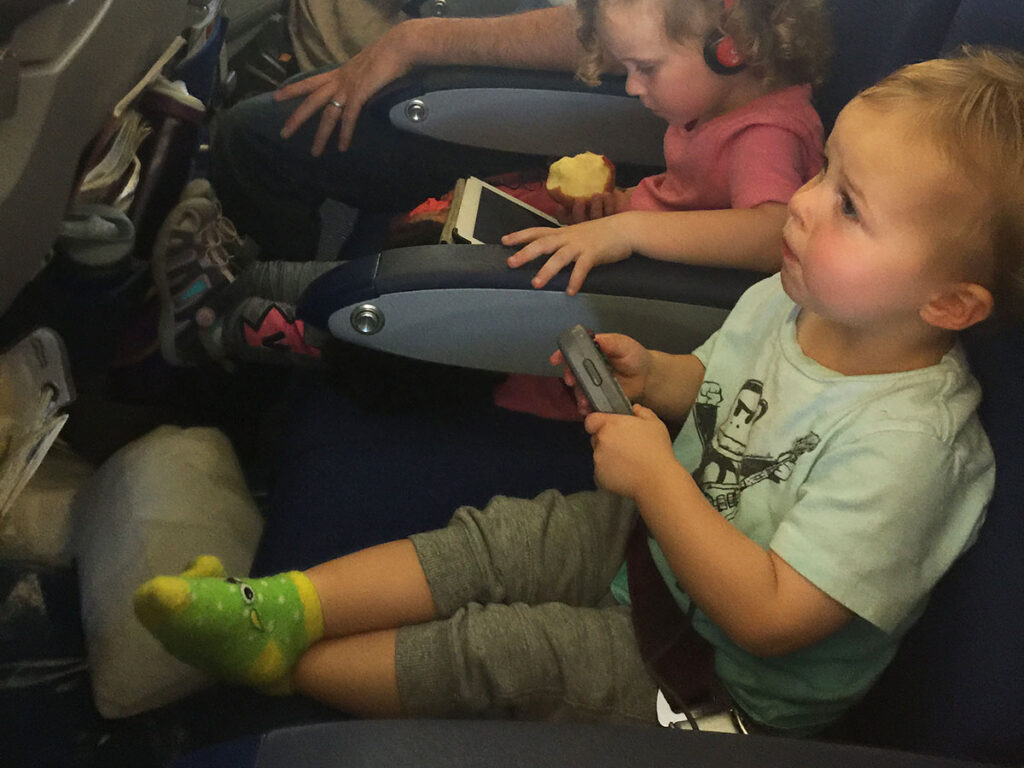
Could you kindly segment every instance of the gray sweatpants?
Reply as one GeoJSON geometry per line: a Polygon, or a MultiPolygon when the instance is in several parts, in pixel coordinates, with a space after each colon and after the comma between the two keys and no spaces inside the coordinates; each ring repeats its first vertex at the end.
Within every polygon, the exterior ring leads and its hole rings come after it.
{"type": "Polygon", "coordinates": [[[396,656],[398,690],[404,708],[412,715],[438,717],[469,716],[656,724],[656,685],[647,673],[637,648],[628,607],[617,604],[608,588],[623,560],[627,541],[636,516],[632,501],[600,491],[565,496],[548,490],[532,500],[495,497],[484,510],[460,507],[446,528],[411,537],[428,580],[440,619],[398,630],[396,656]]]}

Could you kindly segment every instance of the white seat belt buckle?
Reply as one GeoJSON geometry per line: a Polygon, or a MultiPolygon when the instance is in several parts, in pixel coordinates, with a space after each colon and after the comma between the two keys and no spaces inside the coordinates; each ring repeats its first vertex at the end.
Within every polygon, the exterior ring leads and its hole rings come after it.
{"type": "Polygon", "coordinates": [[[748,731],[733,709],[727,709],[723,711],[713,711],[702,714],[699,709],[689,715],[685,710],[680,712],[675,711],[669,703],[663,692],[659,688],[656,701],[656,708],[659,724],[663,727],[685,730],[694,730],[714,732],[746,734],[748,731]]]}
{"type": "Polygon", "coordinates": [[[685,712],[676,712],[668,702],[662,690],[659,689],[657,694],[656,707],[659,725],[663,727],[686,729],[692,728],[685,712]]]}

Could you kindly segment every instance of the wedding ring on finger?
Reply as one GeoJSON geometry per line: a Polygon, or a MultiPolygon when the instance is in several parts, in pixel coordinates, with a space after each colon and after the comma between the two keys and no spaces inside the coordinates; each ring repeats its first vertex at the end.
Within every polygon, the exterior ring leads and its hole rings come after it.
{"type": "Polygon", "coordinates": [[[344,105],[340,102],[332,98],[328,103],[329,105],[339,109],[343,109],[344,105]]]}

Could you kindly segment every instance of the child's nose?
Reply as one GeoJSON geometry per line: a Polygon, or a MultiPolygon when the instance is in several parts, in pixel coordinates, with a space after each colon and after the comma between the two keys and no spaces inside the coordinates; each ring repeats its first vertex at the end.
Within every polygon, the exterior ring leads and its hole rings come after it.
{"type": "Polygon", "coordinates": [[[626,79],[625,88],[626,93],[629,95],[638,97],[643,95],[644,90],[640,82],[640,78],[633,74],[629,74],[626,79]]]}
{"type": "Polygon", "coordinates": [[[813,180],[806,183],[793,194],[788,205],[788,211],[790,218],[800,227],[806,226],[813,180]]]}

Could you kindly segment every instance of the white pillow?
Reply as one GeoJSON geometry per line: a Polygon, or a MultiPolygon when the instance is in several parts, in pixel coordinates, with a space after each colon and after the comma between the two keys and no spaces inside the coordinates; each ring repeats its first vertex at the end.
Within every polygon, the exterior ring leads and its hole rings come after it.
{"type": "Polygon", "coordinates": [[[99,712],[106,718],[126,717],[156,708],[198,691],[211,682],[208,677],[169,655],[135,618],[132,599],[136,588],[154,575],[179,573],[200,553],[219,556],[230,575],[247,575],[262,531],[262,518],[247,488],[236,456],[227,437],[216,429],[163,426],[129,444],[105,461],[76,496],[72,550],[78,565],[83,623],[95,703],[99,712]]]}

